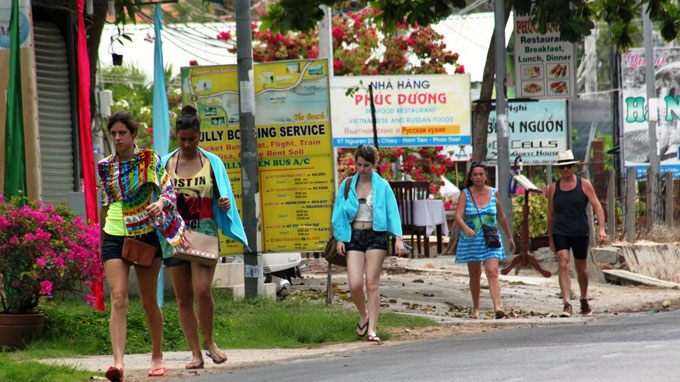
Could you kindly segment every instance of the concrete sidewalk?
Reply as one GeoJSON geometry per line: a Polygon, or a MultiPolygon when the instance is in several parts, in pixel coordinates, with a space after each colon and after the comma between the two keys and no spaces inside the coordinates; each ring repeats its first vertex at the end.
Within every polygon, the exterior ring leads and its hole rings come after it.
{"type": "MultiPolygon", "coordinates": [[[[226,372],[234,369],[323,356],[343,352],[359,350],[371,346],[371,344],[358,341],[354,343],[333,345],[317,348],[285,349],[228,349],[224,350],[228,357],[228,361],[220,365],[214,365],[209,358],[204,356],[205,364],[204,369],[190,371],[185,369],[185,365],[191,361],[191,351],[164,352],[164,366],[168,368],[168,372],[165,378],[147,377],[150,361],[150,353],[125,355],[124,381],[137,381],[150,380],[157,381],[199,375],[206,373],[226,372]]],[[[113,357],[109,354],[99,356],[91,356],[64,358],[41,359],[40,362],[51,364],[58,364],[74,366],[78,368],[103,373],[113,364],[113,357]]],[[[107,380],[103,376],[93,378],[107,380]]]]}

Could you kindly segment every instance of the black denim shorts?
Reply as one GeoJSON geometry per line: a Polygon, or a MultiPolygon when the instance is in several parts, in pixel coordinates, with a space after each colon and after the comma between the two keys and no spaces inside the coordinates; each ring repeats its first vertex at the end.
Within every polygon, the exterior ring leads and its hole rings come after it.
{"type": "Polygon", "coordinates": [[[385,231],[375,231],[372,229],[352,229],[351,241],[346,244],[346,251],[356,251],[365,252],[368,250],[387,250],[387,237],[385,231]]]}
{"type": "Polygon", "coordinates": [[[165,258],[163,259],[163,263],[166,268],[180,265],[185,264],[190,264],[190,261],[185,260],[177,258],[173,256],[174,257],[165,258]]]}
{"type": "MultiPolygon", "coordinates": [[[[121,259],[124,240],[125,236],[118,236],[110,235],[104,232],[104,236],[101,253],[102,263],[112,259],[121,259]]],[[[155,231],[140,236],[136,236],[135,239],[154,245],[157,249],[155,257],[159,258],[162,257],[162,253],[158,237],[155,231]]]]}

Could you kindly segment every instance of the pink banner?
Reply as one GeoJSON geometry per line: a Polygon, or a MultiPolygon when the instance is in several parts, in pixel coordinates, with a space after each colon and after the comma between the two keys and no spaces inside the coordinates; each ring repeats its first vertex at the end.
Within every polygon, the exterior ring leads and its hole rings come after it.
{"type": "MultiPolygon", "coordinates": [[[[79,83],[79,127],[81,159],[81,163],[83,170],[83,183],[85,199],[87,220],[92,223],[98,223],[98,210],[96,192],[96,186],[93,151],[91,133],[90,92],[90,70],[84,21],[83,17],[84,9],[84,0],[77,0],[78,14],[78,29],[77,48],[79,83]]],[[[100,282],[92,287],[92,292],[96,299],[98,310],[105,310],[106,308],[103,297],[103,282],[100,282]]]]}

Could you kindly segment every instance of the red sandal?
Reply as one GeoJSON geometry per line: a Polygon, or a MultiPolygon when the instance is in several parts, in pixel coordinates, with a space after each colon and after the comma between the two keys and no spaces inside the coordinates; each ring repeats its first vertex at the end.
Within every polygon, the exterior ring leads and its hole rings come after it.
{"type": "Polygon", "coordinates": [[[123,381],[123,371],[122,367],[110,366],[107,370],[105,374],[105,377],[110,381],[116,382],[119,381],[123,381]]]}

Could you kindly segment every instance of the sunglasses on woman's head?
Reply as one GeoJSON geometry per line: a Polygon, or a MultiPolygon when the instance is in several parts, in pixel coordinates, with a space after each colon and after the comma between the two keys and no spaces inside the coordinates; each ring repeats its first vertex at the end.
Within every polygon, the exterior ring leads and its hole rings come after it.
{"type": "Polygon", "coordinates": [[[367,151],[369,153],[373,151],[373,147],[369,145],[363,145],[363,144],[358,146],[358,149],[363,149],[367,151]]]}
{"type": "Polygon", "coordinates": [[[470,169],[477,167],[485,168],[486,167],[486,163],[482,161],[483,162],[473,162],[472,161],[470,169]]]}

